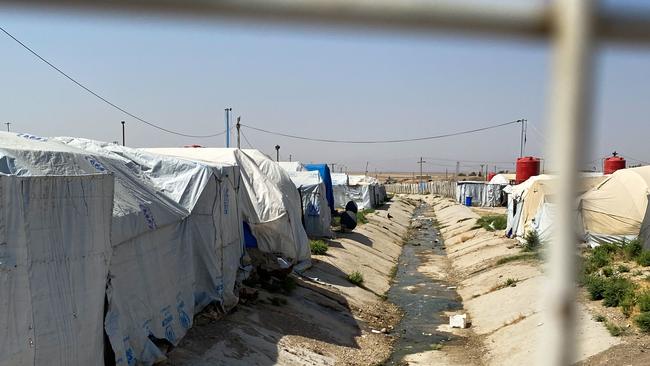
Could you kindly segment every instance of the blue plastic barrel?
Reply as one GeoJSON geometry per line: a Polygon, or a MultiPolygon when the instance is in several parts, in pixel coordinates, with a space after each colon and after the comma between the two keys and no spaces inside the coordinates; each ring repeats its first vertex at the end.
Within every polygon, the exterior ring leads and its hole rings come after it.
{"type": "Polygon", "coordinates": [[[472,197],[470,196],[466,196],[465,199],[465,205],[468,206],[472,206],[472,197]]]}

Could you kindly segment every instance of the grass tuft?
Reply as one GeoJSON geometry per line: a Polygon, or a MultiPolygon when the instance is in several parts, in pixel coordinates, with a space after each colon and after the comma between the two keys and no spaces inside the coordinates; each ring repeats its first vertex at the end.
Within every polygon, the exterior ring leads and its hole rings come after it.
{"type": "Polygon", "coordinates": [[[366,216],[371,213],[375,212],[375,210],[373,209],[362,209],[364,210],[359,210],[356,215],[357,220],[357,224],[361,225],[362,224],[366,224],[369,222],[366,216]]]}
{"type": "Polygon", "coordinates": [[[642,332],[646,333],[650,333],[650,312],[644,312],[640,314],[635,318],[635,322],[642,332]]]}
{"type": "Polygon", "coordinates": [[[360,286],[364,281],[363,275],[360,272],[356,271],[347,275],[346,279],[351,283],[355,285],[360,286]]]}
{"type": "Polygon", "coordinates": [[[541,241],[539,237],[539,234],[534,230],[530,230],[524,237],[525,242],[524,246],[523,251],[528,252],[534,252],[538,250],[541,245],[541,241]]]}
{"type": "Polygon", "coordinates": [[[476,222],[475,228],[481,227],[486,230],[489,231],[501,230],[505,230],[507,223],[507,215],[487,215],[479,218],[476,222]]]}
{"type": "Polygon", "coordinates": [[[610,322],[606,322],[605,325],[607,329],[612,336],[617,337],[622,335],[624,331],[624,329],[615,324],[610,322]]]}
{"type": "Polygon", "coordinates": [[[323,255],[327,252],[328,248],[328,244],[321,240],[310,240],[310,245],[311,253],[315,255],[323,255]]]}
{"type": "Polygon", "coordinates": [[[539,253],[535,252],[536,253],[522,253],[502,258],[498,260],[496,264],[499,265],[515,261],[536,260],[540,259],[540,257],[539,253]]]}

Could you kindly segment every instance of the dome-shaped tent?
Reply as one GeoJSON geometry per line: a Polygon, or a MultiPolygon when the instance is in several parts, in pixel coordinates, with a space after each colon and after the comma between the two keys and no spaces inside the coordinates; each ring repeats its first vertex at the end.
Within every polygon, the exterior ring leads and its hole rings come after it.
{"type": "Polygon", "coordinates": [[[581,201],[583,225],[589,243],[615,242],[636,237],[639,235],[648,205],[648,195],[650,191],[650,166],[618,170],[596,186],[584,194],[581,201]]]}

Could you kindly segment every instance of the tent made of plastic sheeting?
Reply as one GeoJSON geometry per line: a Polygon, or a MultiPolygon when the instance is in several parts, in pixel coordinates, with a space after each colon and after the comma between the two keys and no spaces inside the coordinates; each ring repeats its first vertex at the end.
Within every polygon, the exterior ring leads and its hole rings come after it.
{"type": "Polygon", "coordinates": [[[308,164],[304,166],[305,170],[310,171],[318,171],[325,185],[326,189],[326,196],[329,208],[332,213],[335,209],[334,202],[333,188],[330,170],[327,164],[308,164]]]}
{"type": "Polygon", "coordinates": [[[331,213],[328,206],[325,193],[325,186],[318,171],[289,171],[288,174],[298,190],[302,199],[302,203],[303,217],[305,229],[308,235],[312,237],[332,237],[331,224],[331,213]]]}
{"type": "Polygon", "coordinates": [[[304,165],[302,163],[295,161],[291,161],[293,162],[278,162],[278,163],[285,171],[290,172],[305,171],[304,165]]]}
{"type": "Polygon", "coordinates": [[[508,185],[512,182],[516,180],[516,174],[512,174],[500,173],[494,176],[488,183],[491,184],[495,184],[508,185]]]}
{"type": "MultiPolygon", "coordinates": [[[[237,303],[236,284],[242,250],[242,239],[238,229],[240,221],[234,185],[238,180],[237,168],[233,167],[216,168],[188,161],[151,154],[115,145],[81,139],[67,138],[49,139],[3,133],[0,139],[0,172],[19,176],[60,175],[83,176],[87,174],[108,173],[114,177],[113,209],[109,227],[112,251],[108,268],[109,280],[101,288],[108,302],[107,314],[98,329],[104,328],[114,353],[116,365],[149,364],[165,359],[153,340],[158,339],[176,345],[191,326],[194,314],[210,302],[217,302],[226,310],[237,303]]],[[[52,337],[66,339],[65,328],[61,328],[52,337]]],[[[104,362],[100,351],[95,351],[97,364],[104,362]]],[[[76,311],[67,303],[62,305],[70,312],[76,311]]],[[[46,363],[57,365],[57,359],[46,363]]]]}
{"type": "MultiPolygon", "coordinates": [[[[528,231],[532,229],[543,229],[548,233],[552,222],[552,217],[553,211],[552,206],[545,207],[546,204],[553,204],[557,181],[553,175],[540,175],[532,177],[518,185],[512,186],[508,186],[504,189],[508,194],[508,214],[506,234],[511,237],[516,237],[523,238],[528,231]],[[545,220],[544,223],[536,222],[539,220],[545,220]],[[539,212],[545,209],[545,212],[539,212]]],[[[578,191],[583,192],[588,190],[598,184],[603,178],[602,176],[585,174],[580,176],[578,191]]]]}
{"type": "Polygon", "coordinates": [[[373,177],[362,175],[348,175],[348,185],[345,190],[346,194],[345,202],[343,206],[349,201],[354,201],[357,205],[359,209],[370,209],[375,207],[384,202],[386,198],[386,192],[384,187],[379,185],[377,180],[373,177]]]}
{"type": "Polygon", "coordinates": [[[345,206],[350,200],[347,195],[348,175],[344,173],[332,173],[331,175],[333,188],[334,208],[345,208],[345,206]]]}
{"type": "Polygon", "coordinates": [[[111,254],[110,226],[113,197],[113,176],[109,174],[77,176],[28,176],[21,177],[0,175],[0,366],[49,365],[103,365],[104,338],[103,327],[105,292],[111,254]]]}
{"type": "Polygon", "coordinates": [[[581,214],[587,241],[593,245],[608,242],[616,242],[637,237],[641,231],[642,225],[646,216],[648,205],[648,194],[650,194],[650,166],[634,168],[621,169],[605,177],[602,182],[585,193],[581,198],[581,214]]]}
{"type": "Polygon", "coordinates": [[[472,197],[472,205],[476,206],[480,206],[484,200],[485,188],[485,182],[471,181],[458,181],[456,188],[456,199],[459,203],[464,204],[467,197],[472,197]]]}
{"type": "Polygon", "coordinates": [[[295,269],[303,269],[309,267],[311,262],[309,240],[302,224],[302,213],[300,196],[288,174],[275,162],[259,151],[250,149],[216,148],[156,148],[144,150],[166,155],[180,157],[210,164],[231,164],[240,168],[242,182],[245,189],[239,191],[243,219],[248,223],[261,251],[269,253],[277,253],[297,265],[295,269]]]}

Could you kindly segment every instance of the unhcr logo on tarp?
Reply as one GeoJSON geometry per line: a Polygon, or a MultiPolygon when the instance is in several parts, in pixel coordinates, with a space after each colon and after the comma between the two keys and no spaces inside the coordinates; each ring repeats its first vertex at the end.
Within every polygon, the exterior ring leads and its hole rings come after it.
{"type": "Polygon", "coordinates": [[[22,137],[29,140],[45,142],[48,141],[47,138],[37,136],[29,134],[24,133],[20,133],[16,136],[22,137]]]}
{"type": "Polygon", "coordinates": [[[97,160],[94,157],[90,156],[86,156],[84,157],[97,171],[102,172],[106,172],[106,168],[97,160]]]}

